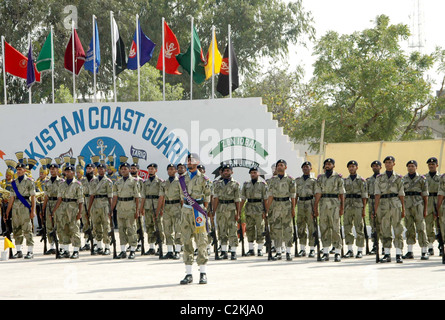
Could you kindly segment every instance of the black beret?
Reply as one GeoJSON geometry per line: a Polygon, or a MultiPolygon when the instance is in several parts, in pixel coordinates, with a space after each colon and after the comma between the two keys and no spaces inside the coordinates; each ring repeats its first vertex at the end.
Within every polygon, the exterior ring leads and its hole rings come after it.
{"type": "Polygon", "coordinates": [[[280,159],[276,162],[276,166],[278,166],[279,163],[285,163],[283,164],[287,165],[287,163],[284,159],[280,159]]]}
{"type": "Polygon", "coordinates": [[[258,167],[254,166],[255,167],[251,167],[249,170],[249,174],[250,173],[253,171],[258,171],[258,167]]]}
{"type": "Polygon", "coordinates": [[[375,160],[371,163],[371,167],[375,164],[379,166],[382,166],[382,164],[379,160],[375,160]]]}
{"type": "Polygon", "coordinates": [[[75,171],[75,169],[74,165],[69,164],[67,165],[66,166],[64,170],[65,171],[72,170],[70,171],[75,171]]]}
{"type": "Polygon", "coordinates": [[[388,160],[395,162],[395,158],[392,156],[388,156],[383,160],[383,164],[384,163],[388,160]]]}
{"type": "Polygon", "coordinates": [[[406,166],[409,166],[407,165],[412,164],[416,166],[417,168],[417,164],[418,165],[416,160],[411,160],[407,162],[406,166]]]}
{"type": "Polygon", "coordinates": [[[16,169],[21,168],[27,169],[25,168],[27,168],[27,165],[23,163],[19,163],[16,165],[16,169]]]}
{"type": "Polygon", "coordinates": [[[331,158],[326,158],[328,159],[324,160],[323,164],[324,162],[324,164],[329,163],[335,164],[335,160],[331,158]]]}
{"type": "Polygon", "coordinates": [[[147,169],[151,167],[153,167],[157,169],[158,167],[159,166],[155,163],[150,163],[147,167],[147,169]]]}
{"type": "Polygon", "coordinates": [[[222,170],[227,169],[233,170],[231,169],[233,169],[231,165],[227,163],[226,163],[222,165],[221,168],[222,170]]]}
{"type": "Polygon", "coordinates": [[[431,163],[436,163],[437,164],[438,163],[438,159],[434,157],[432,157],[428,159],[426,163],[428,164],[431,163]]]}
{"type": "Polygon", "coordinates": [[[301,168],[303,168],[303,166],[307,165],[311,167],[312,167],[312,164],[308,161],[306,161],[302,163],[301,168]]]}
{"type": "Polygon", "coordinates": [[[347,163],[347,167],[349,167],[349,165],[354,165],[358,166],[358,165],[357,161],[353,160],[351,160],[347,163]]]}
{"type": "Polygon", "coordinates": [[[85,168],[89,168],[90,167],[95,168],[95,165],[91,163],[90,163],[86,165],[85,168]]]}
{"type": "Polygon", "coordinates": [[[131,166],[131,167],[135,167],[139,169],[139,164],[135,163],[134,162],[131,166]]]}
{"type": "Polygon", "coordinates": [[[49,169],[53,168],[57,168],[58,170],[59,166],[60,165],[53,163],[51,164],[49,164],[48,167],[49,169]]]}
{"type": "Polygon", "coordinates": [[[99,164],[98,163],[97,168],[102,168],[106,169],[107,168],[106,164],[101,164],[103,163],[99,164]]]}
{"type": "Polygon", "coordinates": [[[130,164],[126,162],[124,162],[120,164],[119,168],[126,167],[130,168],[130,164]]]}
{"type": "Polygon", "coordinates": [[[196,167],[199,169],[204,169],[205,171],[205,166],[201,164],[196,167]]]}
{"type": "Polygon", "coordinates": [[[176,169],[176,166],[175,165],[170,163],[170,164],[167,165],[167,169],[171,168],[171,167],[176,169]]]}

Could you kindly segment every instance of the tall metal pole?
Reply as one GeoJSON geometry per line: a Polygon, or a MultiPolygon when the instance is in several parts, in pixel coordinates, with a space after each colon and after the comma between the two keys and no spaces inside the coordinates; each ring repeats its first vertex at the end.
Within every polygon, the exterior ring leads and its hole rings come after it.
{"type": "Polygon", "coordinates": [[[139,29],[139,16],[140,15],[136,14],[136,31],[137,49],[137,61],[138,79],[138,101],[141,101],[140,79],[140,48],[139,29]]]}
{"type": "Polygon", "coordinates": [[[76,103],[76,99],[75,84],[75,50],[74,31],[74,20],[72,20],[72,63],[73,81],[73,103],[76,103]]]}
{"type": "Polygon", "coordinates": [[[194,99],[193,98],[193,71],[194,53],[194,32],[193,27],[194,23],[194,19],[195,18],[191,17],[191,56],[190,75],[190,100],[194,99]]]}
{"type": "Polygon", "coordinates": [[[51,26],[51,63],[52,81],[52,103],[54,104],[55,99],[54,94],[55,94],[54,85],[54,39],[53,30],[53,26],[51,26]]]}
{"type": "Polygon", "coordinates": [[[231,41],[231,26],[229,23],[228,28],[228,46],[229,52],[228,56],[229,63],[228,61],[229,69],[229,97],[232,98],[232,66],[231,41]]]}
{"type": "Polygon", "coordinates": [[[2,63],[3,73],[4,91],[4,104],[7,105],[7,91],[6,80],[5,55],[5,40],[4,36],[1,36],[2,50],[2,63]]]}
{"type": "Polygon", "coordinates": [[[166,97],[165,96],[165,52],[166,48],[165,43],[165,19],[163,16],[162,21],[162,51],[163,57],[162,55],[163,73],[163,99],[165,102],[166,97]]]}
{"type": "Polygon", "coordinates": [[[113,11],[110,11],[110,18],[111,32],[112,52],[112,59],[113,79],[113,84],[114,102],[117,102],[116,87],[116,81],[115,66],[116,50],[116,39],[114,39],[114,35],[115,35],[114,31],[113,16],[113,11]]]}

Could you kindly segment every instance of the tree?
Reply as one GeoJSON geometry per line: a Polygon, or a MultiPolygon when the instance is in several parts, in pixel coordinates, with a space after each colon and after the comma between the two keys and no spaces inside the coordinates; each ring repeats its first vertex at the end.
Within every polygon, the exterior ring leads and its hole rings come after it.
{"type": "MultiPolygon", "coordinates": [[[[406,40],[410,34],[407,26],[402,24],[390,25],[388,16],[382,15],[376,18],[375,27],[347,35],[340,35],[333,31],[329,32],[316,42],[314,53],[317,57],[313,78],[304,89],[309,98],[306,102],[295,104],[293,109],[296,119],[295,125],[288,128],[293,139],[298,142],[309,143],[315,151],[318,147],[322,120],[326,120],[325,142],[342,142],[421,139],[430,137],[430,132],[421,128],[421,122],[445,107],[445,100],[436,96],[432,91],[433,82],[426,77],[426,73],[443,60],[444,53],[439,49],[429,55],[416,52],[409,54],[403,51],[400,46],[401,40],[406,40]]],[[[443,91],[444,87],[443,83],[439,91],[443,91]]]]}

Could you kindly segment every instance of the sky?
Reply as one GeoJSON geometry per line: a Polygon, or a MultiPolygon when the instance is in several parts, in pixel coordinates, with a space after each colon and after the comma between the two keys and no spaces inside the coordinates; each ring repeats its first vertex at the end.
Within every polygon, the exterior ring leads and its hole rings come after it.
{"type": "MultiPolygon", "coordinates": [[[[377,16],[383,14],[389,16],[391,24],[403,23],[411,27],[412,22],[410,18],[414,13],[414,8],[419,1],[422,14],[423,12],[422,28],[425,41],[425,45],[423,53],[432,53],[437,45],[445,49],[445,21],[444,17],[445,9],[445,0],[309,0],[303,0],[303,5],[306,11],[311,11],[314,21],[314,26],[316,30],[316,38],[318,39],[328,31],[332,30],[342,34],[350,34],[354,32],[374,27],[374,21],[377,16]]],[[[311,56],[312,43],[308,43],[308,49],[301,46],[294,46],[289,49],[289,64],[293,67],[297,65],[304,66],[306,80],[310,79],[312,74],[315,57],[311,56]]],[[[404,42],[401,47],[409,50],[408,42],[404,42]]]]}

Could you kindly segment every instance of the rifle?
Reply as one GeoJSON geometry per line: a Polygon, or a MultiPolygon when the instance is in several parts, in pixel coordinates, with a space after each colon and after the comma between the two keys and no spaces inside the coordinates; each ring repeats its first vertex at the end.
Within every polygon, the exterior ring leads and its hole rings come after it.
{"type": "Polygon", "coordinates": [[[295,252],[294,256],[297,257],[299,257],[298,250],[298,237],[296,227],[295,221],[295,217],[292,216],[292,213],[291,215],[293,227],[293,241],[295,244],[295,252]]]}
{"type": "MultiPolygon", "coordinates": [[[[145,253],[144,236],[144,232],[142,224],[141,218],[142,217],[138,216],[138,227],[137,231],[138,237],[138,242],[142,243],[141,244],[141,255],[144,255],[145,253]]],[[[114,231],[113,234],[114,236],[114,231]]]]}
{"type": "Polygon", "coordinates": [[[90,243],[90,249],[91,255],[95,255],[94,250],[93,238],[92,227],[92,220],[91,222],[89,211],[88,211],[86,203],[84,202],[85,209],[86,211],[86,215],[88,222],[89,228],[83,232],[88,236],[88,239],[90,243]]]}
{"type": "Polygon", "coordinates": [[[217,237],[215,223],[215,216],[213,212],[213,208],[211,203],[209,203],[209,212],[213,217],[211,220],[211,224],[212,230],[211,228],[210,236],[212,237],[212,241],[211,245],[213,246],[215,254],[215,260],[219,260],[218,246],[218,242],[217,237]]]}
{"type": "Polygon", "coordinates": [[[369,236],[367,230],[367,226],[366,224],[365,217],[363,217],[364,229],[365,242],[366,248],[366,255],[369,255],[370,254],[369,245],[369,236]]]}
{"type": "Polygon", "coordinates": [[[41,234],[42,238],[41,238],[40,242],[44,242],[44,254],[46,254],[47,250],[47,239],[46,222],[46,207],[44,213],[42,205],[43,204],[39,203],[40,210],[42,213],[42,223],[43,229],[42,227],[41,234]]]}
{"type": "Polygon", "coordinates": [[[54,222],[54,217],[52,211],[51,206],[48,201],[48,203],[50,211],[50,216],[53,227],[53,229],[50,233],[50,235],[54,240],[55,245],[56,249],[56,259],[60,259],[61,258],[59,248],[59,243],[57,235],[56,225],[54,222]]]}
{"type": "Polygon", "coordinates": [[[238,222],[239,224],[238,235],[239,233],[239,242],[241,242],[242,250],[242,256],[246,256],[244,244],[244,233],[243,233],[241,217],[240,218],[238,222]]]}
{"type": "MultiPolygon", "coordinates": [[[[374,232],[373,236],[374,240],[374,244],[376,248],[376,263],[379,263],[380,261],[379,254],[380,256],[379,250],[380,252],[379,245],[378,232],[376,220],[376,213],[371,212],[371,214],[374,226],[374,232]]],[[[373,206],[372,211],[374,211],[374,207],[373,206]]]]}
{"type": "Polygon", "coordinates": [[[113,259],[117,259],[116,240],[114,232],[113,213],[111,210],[111,205],[109,208],[110,225],[110,229],[111,229],[108,235],[111,239],[110,243],[113,247],[113,259]]]}
{"type": "Polygon", "coordinates": [[[445,264],[445,256],[444,247],[444,243],[440,226],[439,218],[439,214],[435,203],[433,203],[435,212],[436,220],[436,226],[438,234],[437,234],[439,246],[439,249],[442,254],[442,264],[445,264]]]}
{"type": "Polygon", "coordinates": [[[312,213],[314,225],[314,234],[313,232],[314,240],[314,246],[318,247],[317,248],[317,261],[321,261],[320,243],[318,228],[317,217],[312,213]]]}
{"type": "Polygon", "coordinates": [[[342,242],[341,251],[341,258],[344,258],[345,254],[344,256],[344,243],[343,228],[341,216],[340,218],[339,216],[340,220],[340,233],[342,242]]]}
{"type": "MultiPolygon", "coordinates": [[[[270,230],[268,222],[267,213],[266,211],[265,213],[265,230],[263,233],[264,237],[265,235],[265,240],[266,250],[268,254],[268,260],[272,260],[272,241],[270,235],[270,230]]],[[[264,204],[263,205],[264,207],[264,204]]]]}
{"type": "Polygon", "coordinates": [[[155,245],[158,244],[159,248],[159,259],[163,259],[163,255],[162,240],[160,232],[157,224],[156,211],[154,207],[154,203],[153,199],[150,199],[152,203],[153,215],[153,220],[155,229],[154,234],[155,238],[156,236],[156,241],[155,245]]]}

